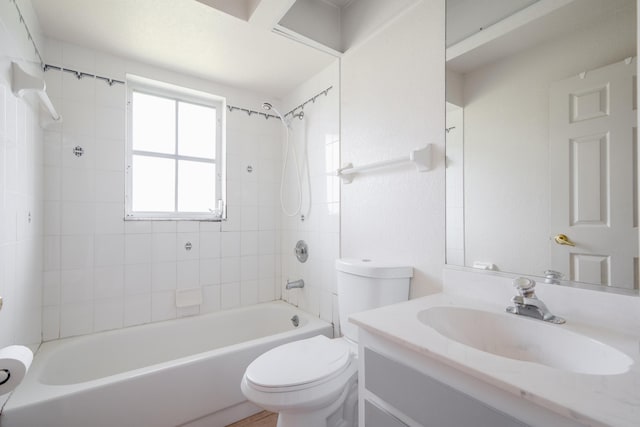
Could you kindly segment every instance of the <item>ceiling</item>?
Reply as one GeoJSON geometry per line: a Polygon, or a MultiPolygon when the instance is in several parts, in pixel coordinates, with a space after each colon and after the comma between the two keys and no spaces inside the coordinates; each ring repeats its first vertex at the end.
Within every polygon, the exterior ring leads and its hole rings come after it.
{"type": "MultiPolygon", "coordinates": [[[[261,0],[250,20],[243,20],[215,8],[194,0],[31,0],[45,36],[171,70],[276,97],[282,97],[334,61],[335,57],[272,33],[271,29],[294,2],[290,0],[261,0]]],[[[352,0],[326,0],[336,4],[347,4],[352,0]]]]}

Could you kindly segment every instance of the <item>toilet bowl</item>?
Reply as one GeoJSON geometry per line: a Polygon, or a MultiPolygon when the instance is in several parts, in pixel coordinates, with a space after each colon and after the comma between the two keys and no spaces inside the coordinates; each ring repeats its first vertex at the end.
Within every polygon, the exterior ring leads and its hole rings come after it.
{"type": "Polygon", "coordinates": [[[413,274],[413,268],[377,263],[370,260],[336,260],[337,282],[340,326],[345,337],[330,339],[322,335],[286,344],[268,351],[253,361],[246,370],[241,383],[242,391],[249,401],[267,410],[279,413],[277,427],[357,427],[357,387],[358,364],[357,327],[348,323],[348,316],[353,313],[407,300],[409,291],[409,281],[413,274]]]}
{"type": "Polygon", "coordinates": [[[241,384],[241,388],[246,397],[255,404],[270,411],[279,413],[278,427],[304,426],[309,427],[338,427],[355,426],[357,422],[357,347],[344,338],[332,339],[320,335],[315,337],[286,344],[273,349],[260,356],[247,368],[241,384]]]}

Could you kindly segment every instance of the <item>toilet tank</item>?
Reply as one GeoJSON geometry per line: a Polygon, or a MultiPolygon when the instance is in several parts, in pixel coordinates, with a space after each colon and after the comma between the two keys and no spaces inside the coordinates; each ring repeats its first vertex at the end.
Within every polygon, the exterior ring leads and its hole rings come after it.
{"type": "Polygon", "coordinates": [[[352,314],[363,311],[408,300],[410,280],[413,275],[413,267],[405,266],[366,259],[340,259],[336,261],[338,302],[340,325],[342,334],[353,341],[357,342],[357,327],[348,321],[348,317],[352,314]]]}

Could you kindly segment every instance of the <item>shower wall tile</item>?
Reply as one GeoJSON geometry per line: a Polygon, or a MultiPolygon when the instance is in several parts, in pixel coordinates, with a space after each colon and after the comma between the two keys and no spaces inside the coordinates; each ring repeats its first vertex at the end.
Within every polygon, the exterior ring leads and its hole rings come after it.
{"type": "MultiPolygon", "coordinates": [[[[310,96],[321,92],[330,86],[334,86],[326,96],[322,95],[313,103],[304,108],[305,116],[303,121],[292,121],[291,142],[296,144],[301,168],[303,195],[302,201],[304,220],[299,215],[291,217],[278,213],[281,224],[281,243],[277,238],[280,272],[276,271],[276,276],[281,278],[277,287],[283,299],[324,320],[337,322],[332,301],[336,294],[335,279],[335,260],[339,258],[340,186],[339,178],[330,174],[340,167],[339,112],[339,68],[337,62],[294,90],[284,101],[289,110],[305,101],[310,96]],[[294,248],[298,240],[304,240],[309,248],[309,259],[301,264],[295,257],[294,248]],[[285,290],[287,280],[303,279],[306,286],[302,289],[285,290]],[[305,147],[307,152],[307,164],[303,167],[305,147]]],[[[285,187],[294,188],[297,184],[292,174],[286,174],[285,187]]],[[[277,196],[271,199],[279,200],[279,187],[277,196]]]]}
{"type": "MultiPolygon", "coordinates": [[[[120,84],[110,86],[100,79],[85,77],[78,79],[73,73],[50,70],[44,75],[56,105],[60,106],[65,121],[46,130],[42,160],[44,215],[44,256],[40,261],[47,275],[47,284],[41,289],[46,301],[43,310],[43,338],[47,340],[227,309],[279,298],[280,250],[279,190],[282,128],[279,122],[239,113],[228,113],[227,152],[227,220],[223,222],[175,221],[124,221],[125,156],[126,146],[126,88],[120,84]],[[203,304],[199,307],[175,308],[175,290],[200,287],[203,291],[203,304]],[[74,327],[73,322],[82,317],[83,327],[74,327]],[[81,157],[73,153],[76,147],[83,148],[81,157]],[[189,241],[191,250],[184,248],[189,241]]],[[[204,90],[214,89],[235,104],[234,98],[256,100],[249,108],[258,108],[265,97],[217,85],[54,40],[46,40],[45,61],[50,64],[120,80],[130,73],[204,90]]],[[[3,157],[19,158],[18,149],[1,150],[3,157]]],[[[6,111],[9,116],[18,116],[15,101],[6,111]]],[[[18,229],[9,227],[12,234],[18,229]]]]}

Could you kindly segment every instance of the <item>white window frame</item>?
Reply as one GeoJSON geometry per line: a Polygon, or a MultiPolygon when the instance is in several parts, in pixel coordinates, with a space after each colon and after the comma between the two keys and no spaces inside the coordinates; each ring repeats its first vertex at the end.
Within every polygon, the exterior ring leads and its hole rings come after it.
{"type": "MultiPolygon", "coordinates": [[[[225,160],[226,146],[226,99],[209,93],[186,88],[133,75],[127,75],[127,133],[125,173],[125,220],[180,220],[221,221],[226,219],[226,164],[225,160]],[[132,163],[134,154],[142,154],[146,156],[179,160],[192,160],[203,161],[203,159],[179,155],[178,153],[169,155],[150,152],[137,152],[133,150],[132,102],[134,92],[157,96],[173,100],[210,107],[216,109],[216,145],[215,160],[205,162],[216,164],[216,179],[215,188],[217,205],[211,213],[195,212],[140,212],[132,210],[132,163]]],[[[177,183],[178,179],[176,170],[176,200],[178,188],[177,183]]],[[[178,113],[176,109],[176,122],[178,113]]]]}

